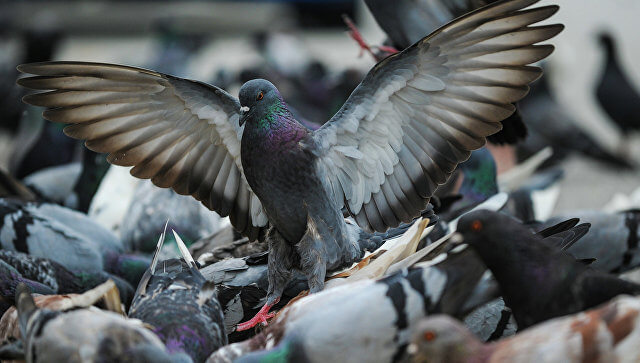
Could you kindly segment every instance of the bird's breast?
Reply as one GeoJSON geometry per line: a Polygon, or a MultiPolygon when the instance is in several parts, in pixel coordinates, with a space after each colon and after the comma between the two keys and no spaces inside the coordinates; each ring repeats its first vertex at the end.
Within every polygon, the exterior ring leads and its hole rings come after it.
{"type": "Polygon", "coordinates": [[[302,148],[296,141],[279,148],[266,147],[259,145],[252,145],[242,149],[242,159],[243,167],[248,183],[261,202],[271,223],[289,240],[295,243],[302,235],[306,229],[307,215],[307,207],[318,195],[324,191],[316,173],[316,157],[302,148]]]}

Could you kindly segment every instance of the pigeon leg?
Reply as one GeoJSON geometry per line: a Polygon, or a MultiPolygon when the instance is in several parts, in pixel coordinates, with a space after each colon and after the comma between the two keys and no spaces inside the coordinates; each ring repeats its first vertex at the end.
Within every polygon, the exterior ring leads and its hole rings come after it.
{"type": "Polygon", "coordinates": [[[291,271],[293,268],[293,259],[295,252],[290,244],[272,227],[267,236],[269,245],[268,268],[268,273],[269,289],[266,303],[256,315],[248,321],[237,325],[236,331],[241,331],[250,329],[260,323],[267,325],[267,319],[274,317],[275,313],[269,313],[270,309],[279,302],[281,296],[291,277],[291,271]]]}
{"type": "Polygon", "coordinates": [[[379,61],[388,56],[395,53],[399,52],[396,48],[389,46],[381,45],[372,47],[366,42],[356,26],[353,22],[347,15],[343,15],[343,20],[349,29],[349,33],[350,37],[356,41],[361,48],[359,56],[362,56],[363,52],[365,51],[372,55],[375,61],[379,61]],[[379,51],[378,53],[374,52],[373,48],[375,48],[379,51]]]}
{"type": "Polygon", "coordinates": [[[364,39],[354,23],[347,15],[343,15],[343,20],[349,29],[349,33],[350,37],[356,41],[360,47],[360,52],[359,56],[362,56],[363,52],[366,51],[373,56],[373,58],[377,60],[377,58],[371,48],[364,39]]]}
{"type": "Polygon", "coordinates": [[[300,259],[300,268],[307,278],[310,293],[315,293],[321,291],[324,287],[327,265],[327,252],[323,241],[320,237],[321,235],[330,236],[328,233],[322,234],[318,233],[318,227],[310,217],[307,230],[301,240],[296,246],[300,259]]]}

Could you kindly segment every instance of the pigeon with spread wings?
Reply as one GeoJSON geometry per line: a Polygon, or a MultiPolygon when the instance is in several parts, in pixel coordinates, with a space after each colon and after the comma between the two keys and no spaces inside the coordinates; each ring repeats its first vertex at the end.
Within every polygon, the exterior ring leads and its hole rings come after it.
{"type": "Polygon", "coordinates": [[[71,123],[64,131],[73,138],[86,139],[86,146],[95,151],[109,153],[109,162],[132,167],[133,176],[151,179],[157,186],[174,188],[178,193],[191,195],[222,216],[228,216],[237,230],[253,239],[262,237],[269,242],[269,290],[267,303],[254,319],[238,328],[244,329],[266,320],[268,310],[276,303],[294,268],[305,272],[312,293],[323,289],[326,270],[356,260],[360,255],[355,236],[347,230],[342,210],[347,210],[364,230],[382,231],[415,218],[425,209],[436,187],[445,182],[457,165],[485,143],[486,137],[500,130],[500,122],[514,111],[513,103],[526,96],[529,83],[541,76],[541,69],[529,65],[551,54],[552,45],[536,45],[560,33],[562,25],[532,26],[556,13],[558,6],[529,8],[539,0],[503,0],[454,20],[403,51],[385,59],[374,66],[334,117],[319,130],[310,131],[295,120],[275,86],[265,80],[251,80],[241,87],[238,100],[217,87],[137,68],[104,64],[64,62],[35,63],[19,66],[19,71],[35,75],[18,80],[22,86],[47,92],[25,96],[25,102],[49,108],[43,114],[48,120],[71,123]]]}

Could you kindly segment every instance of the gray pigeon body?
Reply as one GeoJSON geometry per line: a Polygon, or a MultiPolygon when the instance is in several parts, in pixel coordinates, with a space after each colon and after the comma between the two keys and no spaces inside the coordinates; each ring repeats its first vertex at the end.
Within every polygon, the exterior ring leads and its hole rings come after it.
{"type": "MultiPolygon", "coordinates": [[[[578,217],[583,221],[588,221],[591,225],[590,232],[577,244],[568,250],[573,255],[577,258],[596,258],[590,266],[594,268],[613,273],[619,274],[640,266],[640,247],[638,241],[640,241],[640,211],[634,210],[616,213],[610,213],[593,210],[583,210],[565,214],[578,217]]],[[[555,216],[541,226],[550,225],[563,218],[563,216],[555,216]]]]}
{"type": "Polygon", "coordinates": [[[180,234],[187,246],[201,238],[217,231],[220,225],[220,218],[192,198],[180,195],[169,189],[158,188],[149,181],[143,181],[138,184],[127,212],[122,221],[121,232],[123,244],[132,250],[152,253],[156,247],[157,237],[162,231],[166,220],[170,221],[168,227],[180,234]]]}
{"type": "Polygon", "coordinates": [[[75,182],[82,172],[82,164],[78,162],[63,164],[65,165],[54,166],[39,170],[25,177],[23,181],[28,187],[35,191],[38,196],[47,201],[59,204],[63,204],[68,196],[72,193],[75,182]]]}
{"type": "MultiPolygon", "coordinates": [[[[149,264],[147,257],[123,253],[124,249],[119,239],[112,233],[82,213],[58,205],[45,203],[27,203],[9,199],[0,199],[0,245],[4,250],[27,254],[32,257],[50,260],[79,275],[83,273],[96,277],[101,274],[111,273],[123,278],[135,287],[149,264]]],[[[132,286],[127,286],[126,290],[132,290],[132,286]]],[[[120,289],[124,287],[123,283],[119,285],[120,289]]]]}
{"type": "Polygon", "coordinates": [[[19,285],[16,297],[21,333],[24,341],[25,359],[28,363],[39,362],[96,362],[139,361],[172,362],[173,358],[166,351],[162,342],[139,321],[129,320],[115,313],[92,308],[71,310],[66,312],[38,309],[26,286],[19,285]]]}
{"type": "Polygon", "coordinates": [[[104,261],[108,256],[122,253],[124,249],[116,236],[83,214],[58,205],[50,204],[27,203],[6,199],[0,199],[0,243],[3,249],[26,253],[35,257],[47,258],[57,262],[70,270],[83,271],[97,271],[104,270],[104,261]]]}
{"type": "Polygon", "coordinates": [[[49,120],[71,123],[64,131],[73,138],[87,139],[86,145],[92,150],[109,153],[108,160],[114,164],[132,166],[132,175],[150,179],[159,187],[171,187],[180,194],[190,194],[221,215],[228,216],[236,229],[251,239],[266,238],[269,244],[269,295],[266,310],[278,299],[293,269],[300,269],[308,278],[311,292],[322,290],[327,267],[359,258],[355,237],[347,232],[342,212],[348,213],[367,231],[383,231],[421,215],[437,186],[445,183],[457,165],[485,143],[487,137],[501,130],[500,122],[514,113],[513,103],[526,96],[528,85],[541,75],[541,69],[529,65],[550,55],[554,47],[540,44],[562,31],[562,25],[531,26],[555,14],[557,6],[530,8],[537,0],[505,0],[453,21],[403,51],[389,57],[374,66],[338,112],[321,128],[311,132],[295,120],[276,88],[266,80],[251,80],[241,87],[239,100],[217,87],[137,68],[93,63],[56,62],[20,65],[19,70],[36,76],[21,78],[18,83],[28,88],[53,91],[25,96],[25,102],[50,108],[43,115],[49,120]]]}

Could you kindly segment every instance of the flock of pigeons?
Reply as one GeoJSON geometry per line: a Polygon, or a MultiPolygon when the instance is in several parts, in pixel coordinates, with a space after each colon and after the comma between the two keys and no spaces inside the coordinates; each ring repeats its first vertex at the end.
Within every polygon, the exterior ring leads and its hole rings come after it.
{"type": "MultiPolygon", "coordinates": [[[[530,110],[546,109],[548,117],[561,117],[541,80],[528,98],[529,85],[540,77],[543,69],[533,66],[554,52],[546,42],[562,31],[563,25],[544,23],[559,10],[555,5],[537,6],[538,0],[365,1],[390,40],[383,46],[369,46],[350,21],[351,36],[378,61],[326,124],[304,118],[305,107],[290,106],[284,93],[266,79],[247,80],[236,98],[219,87],[145,69],[109,64],[78,62],[22,63],[18,85],[37,91],[24,97],[25,103],[45,108],[44,119],[67,124],[64,134],[86,142],[78,162],[44,169],[34,166],[38,159],[20,154],[12,173],[0,174],[0,336],[1,360],[109,362],[329,362],[496,362],[509,361],[546,362],[640,361],[640,298],[639,269],[640,210],[584,211],[550,218],[549,205],[562,174],[556,169],[535,172],[549,157],[547,148],[498,177],[499,160],[484,146],[488,139],[492,150],[508,148],[547,126],[530,127],[529,120],[545,118],[530,110]],[[129,173],[145,181],[137,182],[109,164],[132,167],[129,173]]],[[[586,139],[562,139],[564,147],[628,168],[629,162],[599,149],[586,139]]],[[[33,147],[59,139],[60,128],[48,123],[33,147]]],[[[337,94],[349,88],[346,82],[332,89],[337,94]]],[[[607,97],[605,84],[597,92],[607,97]]],[[[336,100],[326,97],[325,108],[336,100]]]]}

